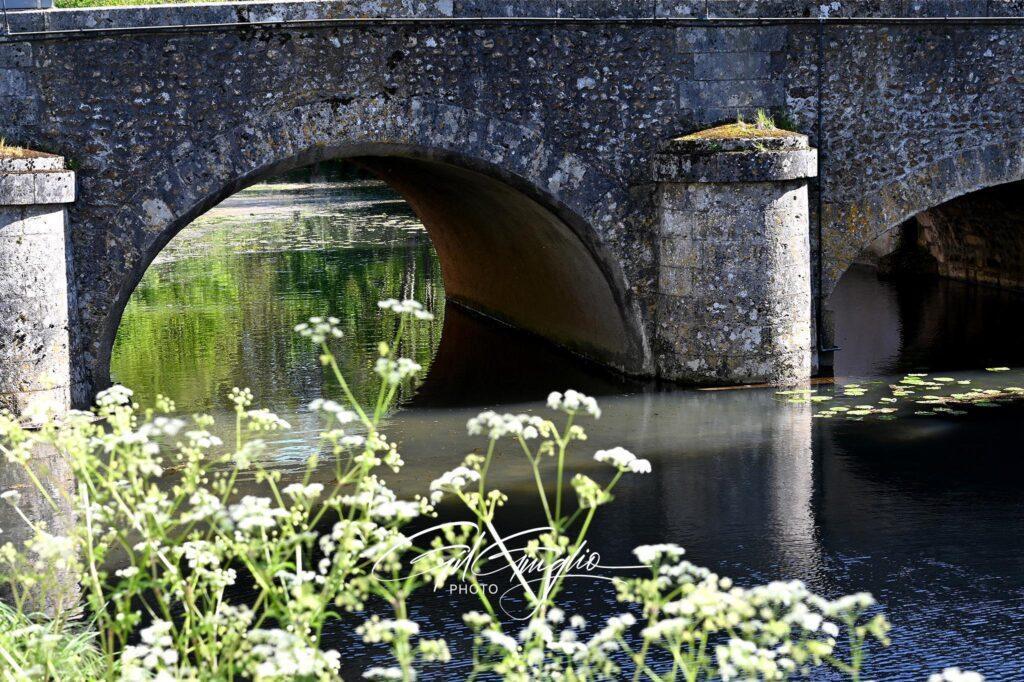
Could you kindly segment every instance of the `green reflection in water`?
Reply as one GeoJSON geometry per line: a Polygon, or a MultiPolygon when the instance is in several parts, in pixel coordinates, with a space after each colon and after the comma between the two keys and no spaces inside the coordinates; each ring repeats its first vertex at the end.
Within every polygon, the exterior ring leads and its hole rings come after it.
{"type": "MultiPolygon", "coordinates": [[[[420,223],[401,199],[382,184],[363,180],[341,184],[311,183],[262,185],[243,191],[200,218],[173,239],[145,275],[126,308],[115,345],[111,368],[113,379],[134,389],[142,405],[150,404],[158,393],[175,399],[182,411],[210,410],[224,405],[224,395],[233,386],[249,386],[261,404],[290,413],[316,396],[338,397],[334,381],[327,381],[311,346],[291,331],[294,325],[316,314],[340,317],[345,333],[336,350],[357,394],[366,400],[378,340],[393,335],[392,321],[380,313],[375,303],[382,298],[417,298],[438,315],[428,327],[419,325],[405,338],[402,353],[428,367],[439,343],[443,323],[444,295],[438,260],[420,223]]],[[[411,388],[405,388],[398,400],[407,399],[411,388]]]]}

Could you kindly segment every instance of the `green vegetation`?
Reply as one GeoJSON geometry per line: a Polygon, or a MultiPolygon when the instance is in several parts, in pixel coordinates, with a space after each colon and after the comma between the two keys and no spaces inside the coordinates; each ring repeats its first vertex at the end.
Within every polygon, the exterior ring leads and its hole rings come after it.
{"type": "MultiPolygon", "coordinates": [[[[763,109],[757,109],[754,126],[760,130],[772,130],[776,129],[776,125],[774,119],[763,109]]],[[[738,117],[738,123],[742,123],[742,119],[738,117]]]]}
{"type": "MultiPolygon", "coordinates": [[[[203,218],[177,237],[160,256],[163,260],[152,265],[132,296],[122,318],[112,358],[112,375],[119,383],[147,388],[138,398],[151,403],[158,394],[173,396],[183,410],[205,410],[211,396],[221,395],[233,385],[246,385],[265,395],[276,387],[320,384],[328,398],[339,398],[339,393],[309,355],[304,344],[294,336],[278,332],[314,315],[338,317],[346,334],[345,353],[339,355],[360,399],[369,399],[362,387],[368,385],[378,339],[391,333],[392,322],[376,308],[377,299],[415,297],[443,311],[443,291],[439,266],[424,232],[409,233],[404,227],[351,228],[356,235],[347,242],[344,228],[326,217],[308,216],[297,227],[290,215],[269,221],[250,222],[233,216],[226,218],[203,218]]],[[[443,317],[431,323],[410,328],[404,341],[409,356],[427,368],[440,342],[443,317]]],[[[307,393],[297,387],[292,391],[275,391],[275,395],[307,393]]],[[[298,397],[278,409],[298,408],[298,397]]],[[[402,387],[397,398],[406,397],[402,387]]]]}
{"type": "Polygon", "coordinates": [[[26,680],[56,680],[65,679],[69,671],[75,671],[83,679],[99,679],[103,677],[102,659],[95,642],[96,632],[76,622],[61,617],[52,619],[42,615],[31,616],[24,613],[24,607],[19,610],[0,602],[0,681],[7,682],[26,680]]]}
{"type": "MultiPolygon", "coordinates": [[[[821,405],[824,409],[817,411],[813,416],[826,419],[835,418],[860,421],[868,417],[886,421],[902,416],[932,417],[938,415],[957,417],[967,415],[970,407],[990,408],[1024,399],[1024,387],[999,385],[987,386],[974,385],[976,381],[948,376],[934,376],[924,373],[910,373],[894,383],[876,381],[838,385],[830,389],[794,389],[776,392],[776,396],[785,403],[821,405]]],[[[1010,372],[1008,367],[993,367],[986,370],[993,373],[1010,372]]]]}

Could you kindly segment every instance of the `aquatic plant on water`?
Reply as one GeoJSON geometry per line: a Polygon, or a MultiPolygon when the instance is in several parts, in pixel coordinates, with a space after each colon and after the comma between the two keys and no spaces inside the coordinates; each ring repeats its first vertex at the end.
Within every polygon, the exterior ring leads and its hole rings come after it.
{"type": "MultiPolygon", "coordinates": [[[[70,505],[77,517],[63,536],[21,512],[18,491],[3,493],[33,532],[23,548],[7,543],[0,550],[0,573],[15,606],[0,615],[2,679],[329,680],[338,679],[342,654],[322,646],[322,634],[330,621],[356,621],[363,641],[388,647],[394,663],[364,670],[366,679],[412,680],[449,662],[452,655],[444,639],[423,637],[408,608],[418,593],[458,582],[479,588],[484,563],[505,563],[521,590],[523,615],[511,618],[480,588],[480,606],[450,624],[472,641],[470,676],[519,680],[601,680],[789,679],[825,667],[859,680],[871,643],[886,644],[889,625],[866,593],[826,599],[794,580],[746,588],[683,559],[683,549],[670,543],[635,548],[639,569],[631,576],[614,578],[620,614],[591,625],[586,614],[567,615],[564,587],[588,533],[622,477],[647,475],[652,464],[621,448],[596,451],[593,458],[608,467],[605,477],[570,472],[567,451],[587,438],[581,422],[601,417],[597,400],[570,390],[549,395],[546,405],[559,420],[532,415],[484,412],[468,422],[468,430],[487,442],[482,454],[471,454],[413,499],[400,499],[385,483],[385,474],[404,466],[398,447],[382,430],[396,391],[420,372],[419,364],[397,353],[405,329],[432,317],[418,302],[389,300],[379,304],[396,316],[394,339],[379,345],[376,401],[366,406],[356,400],[327,342],[342,335],[334,318],[313,318],[296,329],[318,349],[322,364],[348,398],[345,404],[317,399],[310,407],[322,416],[324,451],[309,456],[304,475],[289,483],[262,463],[262,434],[291,428],[271,412],[255,408],[248,390],[231,390],[236,419],[235,442],[221,443],[206,416],[179,419],[166,398],[145,411],[133,404],[130,390],[117,386],[101,394],[93,412],[76,412],[31,431],[8,415],[0,419],[0,450],[9,463],[21,466],[56,512],[70,505]],[[526,458],[546,528],[528,542],[516,560],[496,527],[507,496],[491,484],[490,474],[508,455],[526,458]],[[55,449],[76,475],[74,490],[53,490],[38,478],[31,461],[40,447],[55,449]],[[466,522],[441,524],[433,536],[408,532],[410,522],[433,516],[447,497],[468,511],[466,522]],[[254,478],[266,495],[241,495],[241,479],[254,478]],[[255,588],[242,600],[229,587],[251,583],[255,588]],[[80,598],[87,614],[83,622],[70,617],[80,598]],[[327,485],[312,478],[326,467],[332,473],[327,485]],[[81,590],[67,589],[69,574],[81,590]]],[[[952,668],[935,679],[973,679],[952,668]]]]}
{"type": "MultiPolygon", "coordinates": [[[[1020,401],[1024,396],[1024,386],[976,386],[973,380],[946,376],[932,376],[926,373],[910,373],[893,383],[870,381],[863,383],[846,383],[833,386],[830,391],[814,388],[794,388],[775,392],[776,399],[787,404],[815,404],[823,407],[813,417],[822,419],[841,418],[854,421],[862,421],[866,418],[890,421],[902,416],[931,417],[937,416],[960,417],[968,414],[968,407],[990,408],[1020,401]]],[[[1010,372],[1009,367],[990,367],[985,370],[991,373],[1010,372]]]]}

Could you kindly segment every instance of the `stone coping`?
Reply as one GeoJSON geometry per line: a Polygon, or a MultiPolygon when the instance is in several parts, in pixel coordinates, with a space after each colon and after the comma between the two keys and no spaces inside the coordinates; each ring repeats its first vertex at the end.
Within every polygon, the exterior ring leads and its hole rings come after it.
{"type": "Polygon", "coordinates": [[[1024,17],[1024,0],[595,0],[291,0],[293,1],[158,5],[46,10],[23,10],[9,15],[11,33],[55,30],[116,29],[293,21],[310,21],[353,18],[453,18],[520,17],[603,19],[703,19],[817,18],[1024,17]]]}
{"type": "Polygon", "coordinates": [[[19,156],[5,156],[0,151],[0,173],[44,171],[57,171],[65,169],[64,157],[56,155],[28,150],[23,150],[19,156]]]}
{"type": "Polygon", "coordinates": [[[756,139],[730,140],[731,148],[715,147],[720,141],[699,139],[695,140],[676,139],[669,142],[664,149],[655,156],[653,173],[655,181],[685,183],[730,183],[786,181],[817,177],[817,150],[808,146],[806,136],[799,135],[794,137],[774,138],[776,142],[795,146],[771,148],[756,139]]]}
{"type": "Polygon", "coordinates": [[[64,157],[36,152],[32,152],[30,156],[10,157],[0,157],[0,206],[14,206],[60,204],[71,203],[75,198],[75,173],[65,169],[64,157]]]}

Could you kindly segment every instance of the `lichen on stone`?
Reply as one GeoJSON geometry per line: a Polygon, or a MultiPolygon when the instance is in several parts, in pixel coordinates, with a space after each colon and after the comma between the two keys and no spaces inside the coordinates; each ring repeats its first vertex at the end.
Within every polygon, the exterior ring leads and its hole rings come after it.
{"type": "Polygon", "coordinates": [[[683,136],[679,139],[687,141],[698,140],[756,139],[764,138],[796,137],[800,134],[775,127],[767,128],[761,128],[753,124],[738,121],[738,122],[719,126],[703,130],[683,136]]]}

